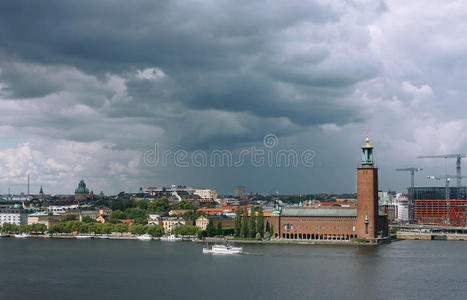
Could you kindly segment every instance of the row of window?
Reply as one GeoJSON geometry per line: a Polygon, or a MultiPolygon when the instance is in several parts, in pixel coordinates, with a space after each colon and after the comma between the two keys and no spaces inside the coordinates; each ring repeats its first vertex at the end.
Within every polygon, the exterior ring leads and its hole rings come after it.
{"type": "MultiPolygon", "coordinates": [[[[286,224],[284,224],[284,230],[287,231],[291,231],[298,232],[300,225],[286,224]]],[[[340,224],[335,225],[335,226],[331,224],[330,226],[329,224],[329,231],[332,232],[336,229],[336,232],[341,232],[341,228],[340,224]]],[[[317,224],[316,225],[316,232],[319,233],[321,229],[322,232],[326,232],[327,228],[326,224],[321,225],[317,224]]],[[[308,225],[302,224],[301,232],[302,231],[313,231],[313,225],[308,225]]],[[[345,223],[342,227],[343,231],[344,232],[348,232],[348,227],[345,223]]],[[[352,232],[355,232],[355,226],[352,226],[352,232]]]]}

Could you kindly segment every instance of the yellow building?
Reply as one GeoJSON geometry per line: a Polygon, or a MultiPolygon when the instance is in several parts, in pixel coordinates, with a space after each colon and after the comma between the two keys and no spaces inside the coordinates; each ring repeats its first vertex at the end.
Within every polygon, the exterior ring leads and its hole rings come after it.
{"type": "Polygon", "coordinates": [[[169,216],[178,215],[183,215],[184,213],[192,211],[193,210],[185,209],[180,209],[176,210],[170,210],[169,212],[169,216]]]}
{"type": "Polygon", "coordinates": [[[50,214],[46,212],[36,212],[36,213],[28,215],[27,225],[38,224],[43,224],[47,226],[47,228],[50,228],[50,226],[59,222],[62,216],[50,214]]]}
{"type": "Polygon", "coordinates": [[[172,231],[172,229],[178,226],[188,225],[192,225],[193,223],[191,220],[179,217],[162,217],[160,223],[164,228],[165,232],[168,233],[172,231]]]}

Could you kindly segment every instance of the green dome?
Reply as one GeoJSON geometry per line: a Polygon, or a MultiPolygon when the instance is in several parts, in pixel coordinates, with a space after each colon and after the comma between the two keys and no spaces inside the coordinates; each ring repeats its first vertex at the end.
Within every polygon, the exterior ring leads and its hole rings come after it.
{"type": "Polygon", "coordinates": [[[86,184],[85,184],[84,180],[81,180],[79,183],[78,187],[79,188],[75,189],[75,193],[80,194],[89,194],[89,190],[86,188],[86,184]]]}

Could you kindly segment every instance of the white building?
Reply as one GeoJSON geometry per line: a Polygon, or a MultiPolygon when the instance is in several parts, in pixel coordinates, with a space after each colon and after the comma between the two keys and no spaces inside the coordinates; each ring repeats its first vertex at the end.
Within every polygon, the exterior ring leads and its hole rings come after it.
{"type": "Polygon", "coordinates": [[[396,220],[404,222],[407,222],[409,219],[408,196],[401,194],[403,193],[398,193],[394,199],[394,203],[397,207],[397,211],[396,220]]]}
{"type": "Polygon", "coordinates": [[[218,198],[218,194],[216,190],[208,188],[195,188],[193,194],[197,195],[203,199],[211,199],[215,200],[218,198]]]}
{"type": "Polygon", "coordinates": [[[16,208],[5,208],[0,210],[0,226],[3,226],[4,223],[14,224],[18,225],[22,225],[27,224],[28,218],[28,212],[22,208],[14,207],[16,208]]]}

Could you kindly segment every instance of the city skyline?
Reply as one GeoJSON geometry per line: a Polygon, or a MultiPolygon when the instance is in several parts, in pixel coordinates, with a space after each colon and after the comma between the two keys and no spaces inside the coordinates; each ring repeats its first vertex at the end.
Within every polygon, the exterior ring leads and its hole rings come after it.
{"type": "Polygon", "coordinates": [[[3,113],[0,119],[0,192],[25,187],[27,173],[31,174],[31,187],[43,185],[49,193],[64,194],[74,189],[79,179],[84,178],[94,191],[110,194],[137,189],[141,186],[181,184],[212,187],[222,192],[232,191],[234,185],[245,185],[248,191],[267,192],[278,190],[282,193],[356,192],[356,158],[368,131],[376,150],[376,164],[381,169],[380,189],[405,192],[410,183],[410,174],[396,172],[396,168],[419,167],[425,169],[415,178],[418,185],[437,185],[425,177],[455,174],[455,160],[419,160],[416,156],[467,152],[467,122],[465,116],[467,90],[464,85],[467,42],[465,32],[467,6],[462,2],[388,1],[295,1],[284,3],[255,2],[235,3],[171,1],[167,3],[148,1],[115,4],[91,1],[79,5],[60,1],[43,1],[25,6],[18,2],[0,2],[0,36],[7,42],[0,45],[0,107],[3,113]],[[265,149],[264,136],[275,135],[279,141],[274,150],[289,149],[301,154],[310,149],[314,154],[311,167],[302,164],[291,167],[245,164],[239,167],[211,166],[174,167],[173,160],[163,167],[145,164],[144,154],[159,146],[161,151],[185,151],[190,156],[198,150],[210,155],[215,151],[229,151],[235,155],[253,147],[265,149]]]}

